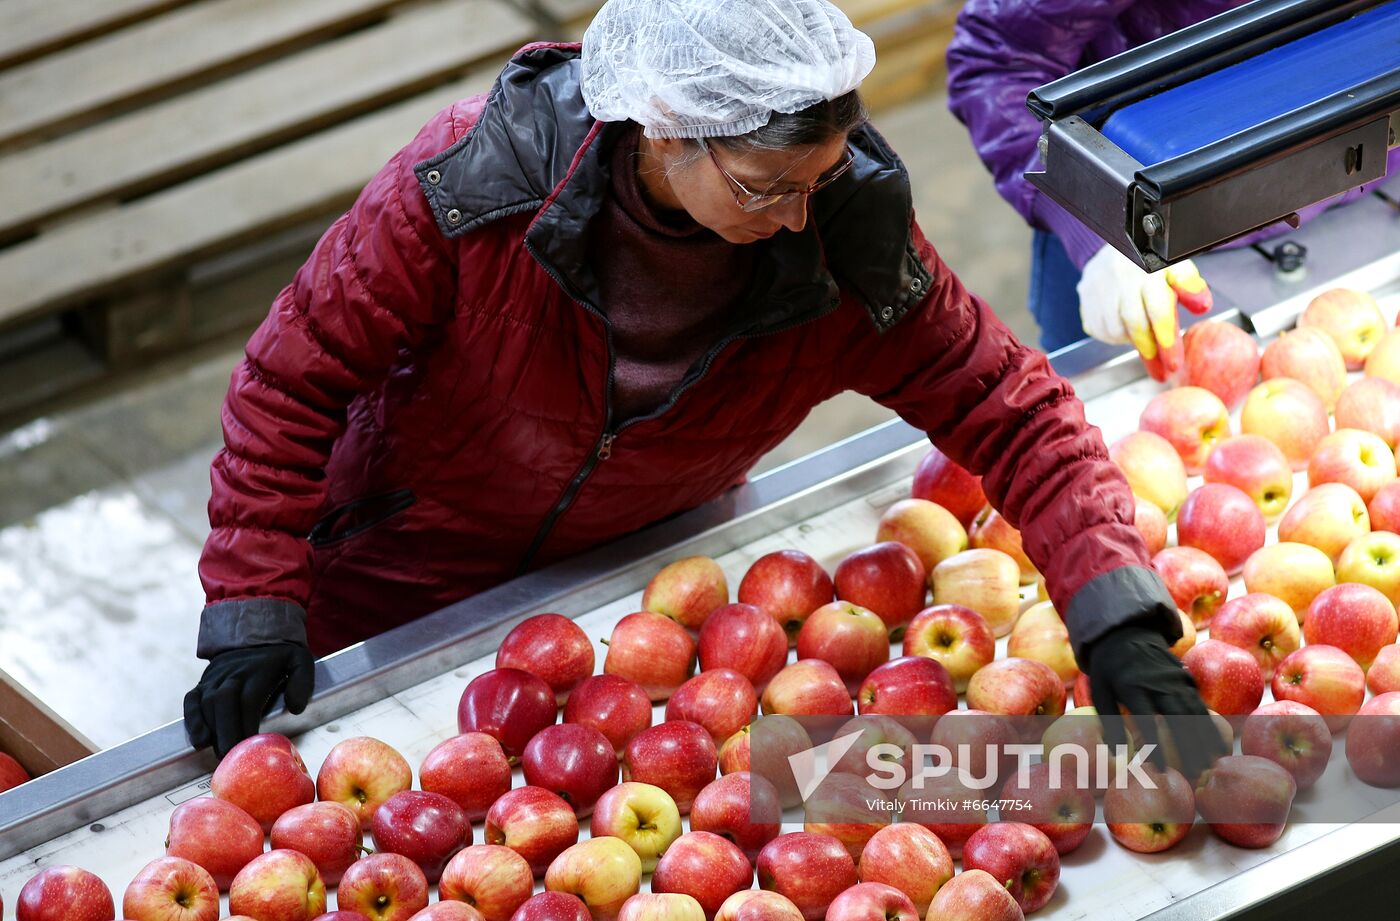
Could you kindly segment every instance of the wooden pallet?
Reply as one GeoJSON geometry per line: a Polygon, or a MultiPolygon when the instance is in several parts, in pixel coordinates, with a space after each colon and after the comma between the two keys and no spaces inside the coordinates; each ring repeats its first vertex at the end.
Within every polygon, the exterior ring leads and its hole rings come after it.
{"type": "MultiPolygon", "coordinates": [[[[0,424],[24,416],[39,401],[214,337],[246,334],[331,220],[348,206],[365,182],[430,115],[456,98],[487,89],[508,54],[531,39],[578,37],[599,5],[597,0],[89,0],[81,4],[8,0],[0,6],[0,424]]],[[[864,89],[873,106],[886,105],[936,85],[954,0],[846,0],[840,4],[875,38],[882,60],[864,89]]]]}

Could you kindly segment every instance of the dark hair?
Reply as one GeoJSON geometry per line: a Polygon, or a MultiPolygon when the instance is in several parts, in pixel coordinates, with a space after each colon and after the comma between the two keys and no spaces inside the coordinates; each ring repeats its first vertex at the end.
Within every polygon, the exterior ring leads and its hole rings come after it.
{"type": "Polygon", "coordinates": [[[822,144],[837,136],[845,136],[865,122],[868,114],[857,90],[852,90],[844,95],[817,103],[794,113],[775,113],[767,124],[744,135],[707,139],[711,144],[740,155],[758,150],[785,149],[822,144]]]}

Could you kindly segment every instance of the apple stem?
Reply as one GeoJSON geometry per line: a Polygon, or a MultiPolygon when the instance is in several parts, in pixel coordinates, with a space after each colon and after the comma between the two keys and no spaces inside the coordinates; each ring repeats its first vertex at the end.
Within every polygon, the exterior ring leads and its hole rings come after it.
{"type": "Polygon", "coordinates": [[[362,844],[356,845],[356,849],[361,853],[361,856],[368,856],[374,854],[374,850],[362,844]]]}

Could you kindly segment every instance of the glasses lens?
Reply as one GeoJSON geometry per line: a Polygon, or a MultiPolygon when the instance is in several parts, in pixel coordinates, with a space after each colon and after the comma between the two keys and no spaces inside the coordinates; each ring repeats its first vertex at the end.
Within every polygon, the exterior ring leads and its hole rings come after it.
{"type": "Polygon", "coordinates": [[[749,196],[746,200],[741,203],[741,210],[747,213],[752,213],[766,209],[801,196],[802,192],[771,194],[761,194],[749,196]]]}

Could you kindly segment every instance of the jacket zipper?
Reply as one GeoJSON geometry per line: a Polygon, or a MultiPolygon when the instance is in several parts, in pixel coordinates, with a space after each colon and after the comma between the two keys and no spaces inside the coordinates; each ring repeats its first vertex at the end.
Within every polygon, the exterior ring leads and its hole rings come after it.
{"type": "Polygon", "coordinates": [[[610,458],[614,442],[620,433],[634,424],[654,419],[670,410],[687,391],[704,379],[718,354],[731,343],[741,338],[753,338],[757,335],[770,335],[789,330],[821,318],[839,306],[839,297],[821,311],[756,334],[734,333],[722,339],[704,355],[699,371],[692,380],[676,388],[663,404],[648,414],[627,419],[613,431],[611,400],[615,374],[615,361],[610,324],[605,315],[585,299],[575,294],[554,269],[539,254],[527,239],[525,246],[547,274],[577,303],[602,321],[605,331],[605,341],[608,357],[608,371],[604,401],[604,426],[593,450],[583,463],[541,525],[515,572],[515,578],[525,573],[560,517],[571,505],[581,488],[599,463],[610,458]]]}

